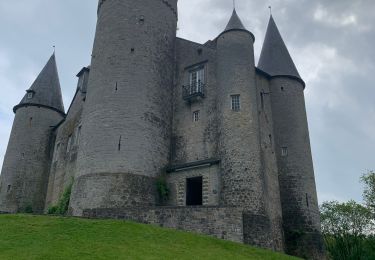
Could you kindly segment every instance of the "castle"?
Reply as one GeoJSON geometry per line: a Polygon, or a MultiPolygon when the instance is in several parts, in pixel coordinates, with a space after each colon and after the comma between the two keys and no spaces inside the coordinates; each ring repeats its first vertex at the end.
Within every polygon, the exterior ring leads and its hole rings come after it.
{"type": "Polygon", "coordinates": [[[28,208],[41,214],[57,202],[66,188],[73,183],[68,213],[74,216],[120,218],[199,232],[225,239],[268,248],[307,258],[320,259],[324,257],[318,206],[304,97],[305,84],[291,58],[272,16],[269,23],[258,66],[254,62],[254,35],[244,27],[235,10],[226,28],[214,39],[201,44],[176,37],[177,19],[177,0],[99,0],[98,19],[91,64],[78,72],[78,85],[71,105],[65,114],[54,54],[50,59],[19,104],[14,107],[15,118],[1,174],[0,193],[0,212],[21,212],[28,208]]]}

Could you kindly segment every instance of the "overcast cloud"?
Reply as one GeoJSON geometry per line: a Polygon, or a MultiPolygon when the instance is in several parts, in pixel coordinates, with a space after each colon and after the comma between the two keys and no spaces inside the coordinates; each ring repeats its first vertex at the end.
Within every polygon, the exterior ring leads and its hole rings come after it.
{"type": "MultiPolygon", "coordinates": [[[[361,174],[371,169],[375,169],[375,86],[372,79],[375,68],[375,34],[374,30],[375,18],[375,2],[371,0],[237,0],[237,11],[247,29],[253,32],[256,38],[255,51],[258,60],[269,16],[268,5],[272,5],[273,15],[301,75],[307,84],[305,92],[318,193],[320,201],[333,199],[342,200],[355,199],[360,201],[362,188],[358,181],[361,174]]],[[[13,120],[12,107],[17,104],[47,61],[53,50],[51,46],[56,45],[56,53],[65,107],[69,107],[76,85],[75,74],[84,66],[89,65],[95,29],[97,0],[0,0],[0,167],[2,164],[13,120]]],[[[179,37],[203,43],[209,39],[213,39],[222,31],[229,19],[232,10],[232,0],[179,0],[179,37]]]]}

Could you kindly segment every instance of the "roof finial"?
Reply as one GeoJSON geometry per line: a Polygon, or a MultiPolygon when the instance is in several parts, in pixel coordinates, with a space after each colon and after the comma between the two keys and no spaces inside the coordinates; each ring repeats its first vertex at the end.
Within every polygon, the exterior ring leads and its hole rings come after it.
{"type": "Polygon", "coordinates": [[[233,8],[235,11],[236,7],[236,2],[237,1],[233,0],[233,8]]]}
{"type": "Polygon", "coordinates": [[[56,48],[56,46],[55,45],[51,46],[53,47],[53,54],[55,54],[56,48]]]}
{"type": "Polygon", "coordinates": [[[270,12],[270,16],[272,16],[272,6],[267,7],[269,8],[270,12]]]}

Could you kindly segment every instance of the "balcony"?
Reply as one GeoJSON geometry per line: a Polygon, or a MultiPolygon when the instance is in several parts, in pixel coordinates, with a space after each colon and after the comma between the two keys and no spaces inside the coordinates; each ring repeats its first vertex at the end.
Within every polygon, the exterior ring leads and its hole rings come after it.
{"type": "Polygon", "coordinates": [[[184,85],[183,88],[183,93],[182,91],[183,99],[186,101],[191,102],[196,100],[200,98],[204,98],[205,96],[204,91],[206,86],[204,83],[198,82],[197,83],[189,85],[184,85]]]}

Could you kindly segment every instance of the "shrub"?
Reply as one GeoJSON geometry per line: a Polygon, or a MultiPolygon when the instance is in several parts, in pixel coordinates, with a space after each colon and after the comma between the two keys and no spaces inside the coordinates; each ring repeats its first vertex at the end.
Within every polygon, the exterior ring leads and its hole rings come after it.
{"type": "Polygon", "coordinates": [[[29,214],[33,213],[33,209],[31,205],[27,205],[24,209],[24,213],[28,213],[29,214]]]}
{"type": "Polygon", "coordinates": [[[70,183],[65,189],[62,195],[57,204],[58,205],[54,205],[48,208],[48,214],[51,214],[64,215],[67,213],[70,201],[71,194],[73,182],[70,183]]]}
{"type": "Polygon", "coordinates": [[[168,200],[170,191],[168,187],[167,182],[165,176],[162,176],[158,178],[157,181],[156,186],[157,184],[157,189],[159,196],[160,199],[162,203],[164,203],[168,200]]]}

